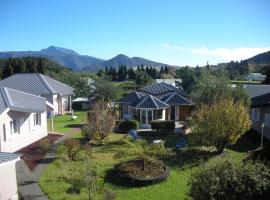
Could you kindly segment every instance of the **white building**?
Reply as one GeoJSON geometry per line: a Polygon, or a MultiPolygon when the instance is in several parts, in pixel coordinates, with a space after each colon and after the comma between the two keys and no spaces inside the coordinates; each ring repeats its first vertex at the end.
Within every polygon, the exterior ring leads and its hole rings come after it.
{"type": "Polygon", "coordinates": [[[17,160],[18,161],[20,158],[20,156],[16,154],[0,152],[0,199],[3,200],[18,200],[17,183],[16,174],[16,170],[15,165],[17,160]]]}
{"type": "Polygon", "coordinates": [[[58,81],[44,75],[37,73],[24,73],[20,74],[15,74],[5,79],[0,81],[0,87],[4,87],[11,88],[16,90],[21,91],[38,96],[46,98],[49,103],[53,105],[54,109],[54,115],[62,115],[68,112],[71,112],[72,108],[72,102],[71,97],[74,93],[73,92],[74,89],[71,87],[58,81]]]}
{"type": "Polygon", "coordinates": [[[178,84],[176,83],[182,83],[182,79],[156,79],[157,84],[158,83],[163,83],[161,82],[165,83],[175,86],[178,84]]]}
{"type": "Polygon", "coordinates": [[[8,88],[0,88],[0,152],[14,152],[46,136],[47,136],[47,119],[46,110],[51,109],[47,103],[46,105],[46,98],[41,97],[8,88]]]}
{"type": "Polygon", "coordinates": [[[264,81],[266,77],[267,76],[260,73],[252,73],[248,74],[245,78],[246,80],[251,81],[264,81]]]}

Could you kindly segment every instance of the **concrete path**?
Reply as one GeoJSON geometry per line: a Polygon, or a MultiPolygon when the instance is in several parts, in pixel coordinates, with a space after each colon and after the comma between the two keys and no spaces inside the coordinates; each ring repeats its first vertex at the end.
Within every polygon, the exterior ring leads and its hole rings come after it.
{"type": "Polygon", "coordinates": [[[71,129],[68,133],[63,135],[62,137],[55,141],[53,145],[51,145],[49,150],[46,154],[43,159],[37,166],[33,171],[30,171],[22,158],[21,160],[17,162],[16,167],[17,176],[18,190],[24,200],[48,200],[48,198],[43,192],[38,183],[39,178],[50,163],[54,160],[55,156],[55,152],[58,144],[62,143],[69,138],[71,138],[76,131],[78,132],[77,128],[71,129]]]}

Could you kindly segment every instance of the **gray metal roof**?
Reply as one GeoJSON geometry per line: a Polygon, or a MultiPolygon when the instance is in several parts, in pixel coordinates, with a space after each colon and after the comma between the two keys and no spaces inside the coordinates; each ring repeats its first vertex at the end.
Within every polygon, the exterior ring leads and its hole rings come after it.
{"type": "Polygon", "coordinates": [[[5,79],[0,81],[0,87],[6,87],[21,91],[35,95],[40,96],[40,95],[49,94],[58,94],[62,96],[66,95],[70,95],[73,94],[73,88],[69,86],[58,81],[41,74],[37,73],[18,73],[20,74],[15,74],[5,79]]]}
{"type": "Polygon", "coordinates": [[[151,95],[147,95],[141,99],[134,107],[139,109],[148,108],[157,109],[161,109],[169,107],[169,105],[163,102],[157,98],[151,95]]]}
{"type": "Polygon", "coordinates": [[[189,100],[179,94],[175,92],[174,93],[167,97],[164,98],[166,99],[163,99],[164,102],[170,105],[193,105],[193,103],[189,100]]]}
{"type": "Polygon", "coordinates": [[[268,94],[264,94],[260,96],[255,97],[251,99],[251,106],[253,107],[257,107],[270,106],[270,93],[266,93],[268,94]]]}
{"type": "Polygon", "coordinates": [[[45,111],[46,109],[46,99],[41,97],[30,94],[12,89],[8,88],[0,88],[0,114],[6,110],[8,107],[10,110],[22,112],[40,113],[45,111]]]}
{"type": "Polygon", "coordinates": [[[19,154],[9,153],[4,152],[0,152],[0,164],[10,161],[17,160],[21,157],[20,156],[19,154]]]}
{"type": "Polygon", "coordinates": [[[183,90],[176,87],[172,85],[162,82],[163,83],[155,83],[147,86],[141,89],[141,91],[142,91],[149,94],[157,96],[155,95],[159,95],[164,93],[167,93],[173,91],[173,92],[177,92],[184,96],[187,96],[187,93],[183,90]]]}
{"type": "Polygon", "coordinates": [[[258,96],[260,96],[264,94],[270,93],[270,85],[266,85],[254,84],[245,84],[243,87],[243,88],[251,98],[258,96]]]}
{"type": "Polygon", "coordinates": [[[139,92],[135,91],[130,93],[129,93],[123,97],[118,101],[121,103],[127,103],[131,105],[136,104],[137,104],[137,103],[140,99],[144,97],[144,95],[139,92]]]}

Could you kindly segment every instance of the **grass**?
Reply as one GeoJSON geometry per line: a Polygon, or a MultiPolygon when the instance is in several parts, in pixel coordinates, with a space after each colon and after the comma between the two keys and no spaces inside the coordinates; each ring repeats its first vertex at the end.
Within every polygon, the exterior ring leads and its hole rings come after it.
{"type": "MultiPolygon", "coordinates": [[[[165,163],[171,167],[171,174],[167,181],[158,184],[142,187],[133,187],[121,185],[121,181],[117,179],[114,174],[107,173],[113,168],[113,166],[124,159],[115,158],[114,156],[118,148],[122,145],[119,141],[125,136],[120,134],[113,134],[109,136],[109,141],[106,145],[94,147],[92,151],[92,166],[98,170],[98,174],[104,179],[104,186],[105,190],[115,192],[117,200],[124,200],[128,199],[133,200],[145,200],[166,199],[171,200],[188,199],[187,191],[189,190],[188,183],[189,178],[192,172],[196,171],[201,164],[205,162],[212,162],[214,157],[218,156],[203,150],[189,147],[185,147],[172,158],[163,160],[165,163]]],[[[87,193],[85,188],[83,188],[80,195],[70,195],[66,193],[67,190],[70,186],[70,184],[64,181],[60,181],[56,178],[59,170],[61,169],[61,163],[58,159],[51,164],[50,164],[41,177],[39,183],[44,192],[48,195],[50,199],[87,199],[87,193]]],[[[151,142],[155,139],[164,139],[166,147],[169,148],[173,148],[179,139],[179,136],[175,134],[162,135],[145,133],[141,135],[142,139],[151,142]]],[[[231,146],[231,148],[226,150],[228,152],[226,156],[228,156],[232,159],[240,162],[246,155],[246,152],[242,150],[243,140],[240,147],[231,146]]],[[[74,171],[78,171],[82,167],[83,159],[72,163],[74,171]]],[[[103,199],[103,194],[97,194],[94,199],[103,199]]],[[[84,155],[84,150],[81,150],[81,155],[84,155]]]]}
{"type": "MultiPolygon", "coordinates": [[[[79,112],[74,112],[74,115],[77,116],[77,119],[72,120],[71,117],[71,115],[67,115],[59,116],[53,118],[54,130],[56,132],[60,133],[64,133],[68,132],[71,128],[77,128],[81,127],[81,124],[86,120],[86,116],[87,112],[85,111],[77,111],[79,112]]],[[[48,125],[47,123],[48,129],[49,130],[51,130],[51,119],[48,119],[48,125]]]]}

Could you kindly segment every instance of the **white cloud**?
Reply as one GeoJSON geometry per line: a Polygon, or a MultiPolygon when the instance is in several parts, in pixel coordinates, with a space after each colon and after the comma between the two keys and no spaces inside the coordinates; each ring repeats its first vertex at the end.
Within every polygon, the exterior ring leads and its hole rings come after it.
{"type": "Polygon", "coordinates": [[[207,47],[193,48],[186,48],[179,46],[173,45],[166,43],[160,45],[164,48],[179,51],[185,52],[189,53],[193,55],[197,55],[207,57],[214,57],[219,58],[225,61],[237,60],[241,60],[249,58],[263,52],[269,51],[270,47],[259,48],[247,48],[243,47],[235,48],[224,48],[208,49],[207,47]]]}

